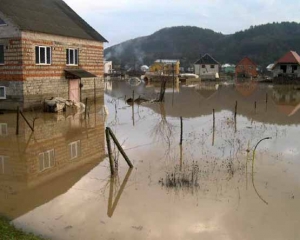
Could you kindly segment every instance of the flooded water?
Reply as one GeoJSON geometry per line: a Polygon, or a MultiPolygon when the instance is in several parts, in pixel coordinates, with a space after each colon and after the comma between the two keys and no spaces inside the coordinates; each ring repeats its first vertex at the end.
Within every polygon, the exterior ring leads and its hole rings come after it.
{"type": "Polygon", "coordinates": [[[107,82],[104,102],[90,103],[89,117],[78,114],[68,116],[52,114],[25,113],[30,120],[36,117],[34,134],[21,119],[20,132],[16,137],[15,113],[0,115],[1,128],[0,163],[0,213],[10,217],[16,226],[51,239],[168,239],[269,240],[300,240],[300,202],[300,140],[300,92],[291,86],[259,85],[255,83],[246,83],[233,85],[205,84],[192,86],[178,85],[166,89],[164,103],[147,102],[139,105],[128,105],[125,100],[132,97],[133,89],[135,98],[156,99],[160,90],[160,86],[141,84],[133,87],[126,82],[107,82]],[[105,137],[104,130],[106,126],[112,129],[134,166],[131,170],[113,144],[113,154],[118,173],[115,177],[110,177],[109,161],[105,152],[105,137]],[[183,120],[183,140],[180,146],[180,116],[183,120]],[[103,114],[103,103],[107,106],[109,114],[106,118],[103,114]],[[215,112],[215,125],[213,121],[213,108],[215,112]],[[236,119],[234,112],[237,101],[236,119]]]}

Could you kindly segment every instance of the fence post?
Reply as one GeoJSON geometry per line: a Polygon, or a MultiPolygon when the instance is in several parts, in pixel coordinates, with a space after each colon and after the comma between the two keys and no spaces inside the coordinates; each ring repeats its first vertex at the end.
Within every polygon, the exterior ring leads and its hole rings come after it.
{"type": "Polygon", "coordinates": [[[19,106],[17,106],[17,112],[16,125],[16,135],[20,134],[19,133],[19,106]]]}
{"type": "Polygon", "coordinates": [[[122,155],[129,166],[131,168],[133,168],[133,166],[131,162],[121,146],[117,139],[112,131],[108,126],[107,128],[106,128],[112,138],[118,149],[122,155]]]}
{"type": "Polygon", "coordinates": [[[110,141],[109,130],[107,127],[105,131],[106,135],[106,139],[108,152],[110,164],[111,175],[114,175],[115,171],[114,170],[114,166],[112,156],[111,144],[110,141]]]}
{"type": "Polygon", "coordinates": [[[183,121],[181,116],[180,119],[180,124],[181,128],[180,139],[180,145],[182,145],[183,135],[183,121]]]}

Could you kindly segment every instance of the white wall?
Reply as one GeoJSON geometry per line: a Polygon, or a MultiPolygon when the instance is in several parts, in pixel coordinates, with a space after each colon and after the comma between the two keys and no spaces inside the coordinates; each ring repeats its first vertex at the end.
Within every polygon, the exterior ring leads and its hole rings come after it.
{"type": "Polygon", "coordinates": [[[204,64],[197,64],[193,65],[195,66],[195,74],[200,75],[198,76],[209,75],[216,75],[214,74],[219,73],[219,65],[214,65],[213,64],[214,68],[211,67],[211,65],[205,65],[205,68],[202,68],[202,65],[204,64]]]}
{"type": "Polygon", "coordinates": [[[111,73],[112,69],[112,61],[104,61],[104,73],[109,74],[107,73],[111,73]]]}

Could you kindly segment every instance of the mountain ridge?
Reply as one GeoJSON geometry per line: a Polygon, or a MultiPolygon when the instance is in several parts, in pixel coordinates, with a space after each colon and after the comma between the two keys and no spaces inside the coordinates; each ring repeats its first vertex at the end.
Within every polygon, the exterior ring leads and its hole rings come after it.
{"type": "Polygon", "coordinates": [[[295,22],[285,22],[277,23],[276,22],[256,26],[252,26],[248,29],[242,30],[232,34],[226,34],[218,33],[210,29],[201,28],[194,26],[179,26],[164,28],[157,31],[150,35],[132,39],[110,47],[104,50],[105,58],[126,68],[133,67],[137,67],[144,64],[149,65],[154,61],[161,58],[172,59],[179,59],[184,67],[190,66],[205,53],[211,54],[215,59],[221,63],[236,63],[245,56],[249,57],[259,65],[264,66],[274,62],[286,52],[292,50],[300,52],[300,24],[295,22]]]}

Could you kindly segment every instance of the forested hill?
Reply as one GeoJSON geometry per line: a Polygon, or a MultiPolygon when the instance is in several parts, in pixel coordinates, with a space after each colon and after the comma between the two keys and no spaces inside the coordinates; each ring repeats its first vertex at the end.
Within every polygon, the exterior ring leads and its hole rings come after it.
{"type": "Polygon", "coordinates": [[[255,26],[243,31],[228,35],[217,33],[211,30],[188,26],[165,28],[156,32],[151,35],[130,40],[114,46],[105,49],[104,53],[107,60],[113,60],[115,64],[120,64],[128,67],[145,64],[149,65],[156,59],[162,58],[167,59],[180,59],[181,65],[186,66],[192,64],[202,55],[209,52],[215,59],[221,63],[236,63],[245,56],[252,58],[258,65],[265,66],[275,61],[286,52],[290,50],[297,51],[300,55],[300,24],[293,22],[283,22],[281,23],[274,23],[255,26]]]}

